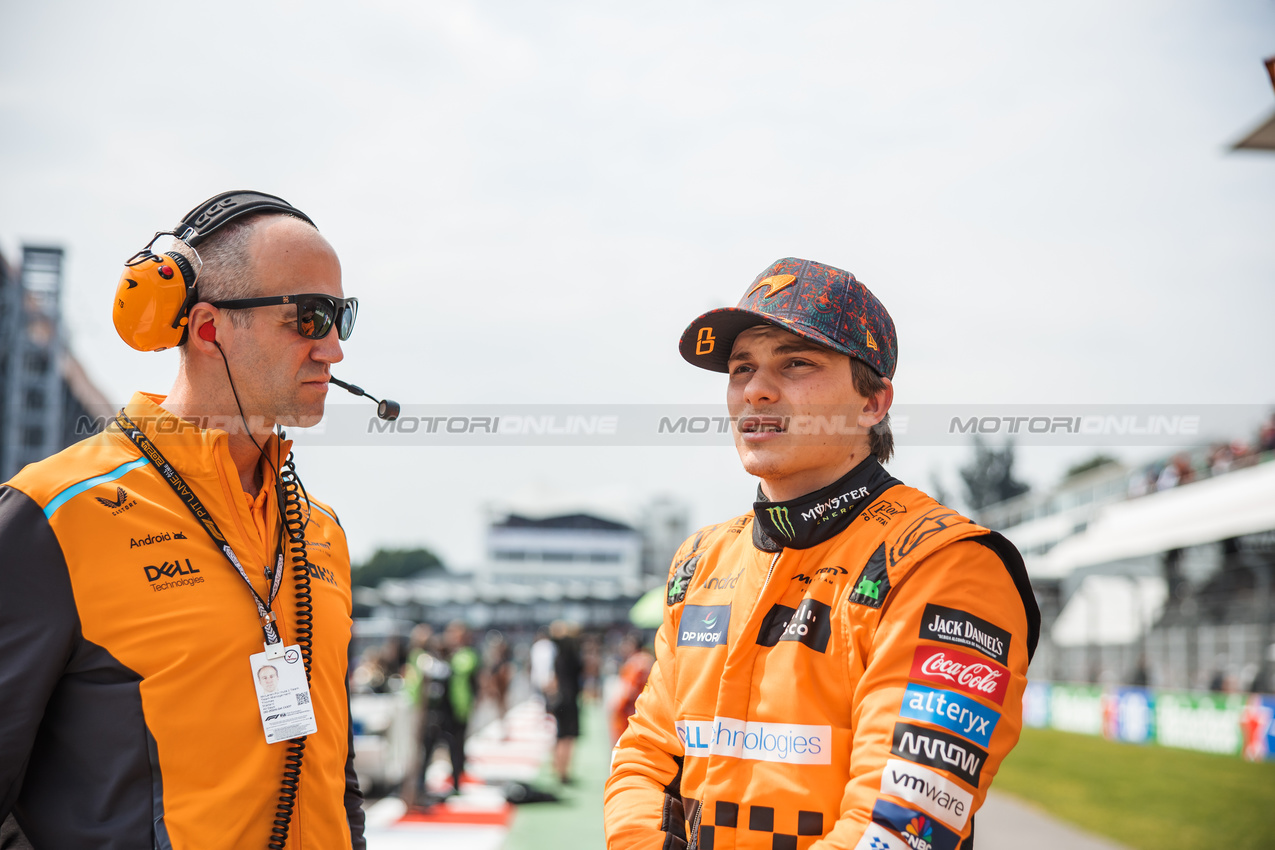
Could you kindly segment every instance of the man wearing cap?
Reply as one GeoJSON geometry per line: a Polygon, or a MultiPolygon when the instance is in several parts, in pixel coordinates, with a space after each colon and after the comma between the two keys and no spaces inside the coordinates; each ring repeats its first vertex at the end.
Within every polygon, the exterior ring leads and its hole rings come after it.
{"type": "Polygon", "coordinates": [[[604,800],[608,848],[800,848],[871,848],[875,850],[951,850],[972,847],[973,819],[1002,760],[1018,740],[1027,666],[1038,636],[1039,615],[1020,556],[1008,541],[891,477],[882,466],[894,451],[888,420],[897,350],[894,324],[880,302],[848,271],[791,257],[772,264],[749,285],[737,307],[710,311],[687,327],[679,350],[691,364],[728,374],[727,399],[741,462],[760,482],[752,512],[700,530],[683,544],[671,566],[655,667],[627,730],[617,744],[604,800]]]}

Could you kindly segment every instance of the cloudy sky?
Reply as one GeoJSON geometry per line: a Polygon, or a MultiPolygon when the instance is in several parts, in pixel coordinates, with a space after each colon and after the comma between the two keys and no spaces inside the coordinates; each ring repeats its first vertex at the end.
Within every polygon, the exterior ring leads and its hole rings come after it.
{"type": "MultiPolygon", "coordinates": [[[[108,310],[121,261],[203,198],[233,187],[282,195],[311,215],[342,257],[346,292],[361,298],[359,325],[335,374],[408,404],[686,404],[723,400],[724,377],[687,366],[675,352],[680,331],[701,310],[734,302],[758,272],[779,256],[804,256],[854,271],[889,307],[900,333],[896,404],[1271,404],[1274,400],[1275,155],[1229,152],[1230,145],[1275,110],[1262,58],[1275,53],[1275,2],[1265,1],[688,3],[362,2],[79,3],[0,1],[0,247],[12,260],[24,241],[61,243],[69,252],[63,304],[73,350],[111,400],[123,402],[135,388],[164,392],[176,371],[176,353],[137,354],[115,337],[108,310]]],[[[592,506],[624,519],[662,492],[684,500],[696,525],[747,510],[752,487],[728,447],[410,447],[308,445],[303,436],[297,463],[307,486],[341,511],[356,560],[380,545],[430,545],[456,565],[479,558],[485,511],[592,506]]],[[[937,475],[952,491],[967,448],[905,445],[892,471],[923,488],[937,475]]],[[[1023,474],[1043,486],[1094,447],[1021,449],[1023,474]]]]}

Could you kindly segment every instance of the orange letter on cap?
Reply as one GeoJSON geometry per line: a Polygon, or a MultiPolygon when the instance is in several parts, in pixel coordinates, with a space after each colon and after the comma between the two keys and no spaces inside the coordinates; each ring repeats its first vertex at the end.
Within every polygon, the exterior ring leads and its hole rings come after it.
{"type": "Polygon", "coordinates": [[[714,350],[715,342],[711,327],[704,327],[698,333],[697,338],[696,355],[705,355],[710,353],[714,350]]]}

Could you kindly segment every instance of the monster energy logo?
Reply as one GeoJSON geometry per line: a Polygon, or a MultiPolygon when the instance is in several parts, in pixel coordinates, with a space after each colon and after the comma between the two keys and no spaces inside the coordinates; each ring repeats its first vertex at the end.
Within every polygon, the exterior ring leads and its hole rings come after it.
{"type": "Polygon", "coordinates": [[[794,540],[796,536],[795,530],[790,520],[787,507],[779,506],[766,508],[768,515],[772,522],[780,533],[789,539],[794,540]]]}
{"type": "Polygon", "coordinates": [[[668,599],[670,604],[674,601],[678,594],[682,592],[682,585],[683,581],[681,577],[676,577],[668,589],[668,599]]]}

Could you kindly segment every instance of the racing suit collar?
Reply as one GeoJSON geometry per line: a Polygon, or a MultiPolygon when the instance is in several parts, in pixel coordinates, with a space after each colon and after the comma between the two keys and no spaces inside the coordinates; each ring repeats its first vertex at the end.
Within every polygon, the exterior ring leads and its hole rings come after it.
{"type": "Polygon", "coordinates": [[[847,528],[863,509],[888,487],[901,483],[886,472],[875,457],[869,456],[839,480],[819,490],[786,502],[770,502],[759,485],[754,506],[753,543],[760,550],[776,553],[783,548],[808,549],[827,541],[847,528]]]}

